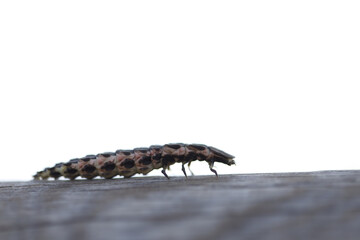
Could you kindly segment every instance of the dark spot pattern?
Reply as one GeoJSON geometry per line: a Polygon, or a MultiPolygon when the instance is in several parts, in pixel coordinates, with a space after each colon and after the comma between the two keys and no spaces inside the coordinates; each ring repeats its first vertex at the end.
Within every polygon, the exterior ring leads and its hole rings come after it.
{"type": "Polygon", "coordinates": [[[139,159],[139,163],[144,164],[142,165],[147,165],[151,164],[151,157],[149,156],[144,156],[140,161],[139,159]]]}
{"type": "Polygon", "coordinates": [[[116,154],[122,154],[126,156],[129,156],[132,152],[133,154],[133,150],[118,150],[117,149],[116,154]]]}
{"type": "Polygon", "coordinates": [[[96,156],[94,155],[88,155],[82,158],[79,159],[85,162],[87,162],[91,160],[92,159],[96,159],[96,156]]]}
{"type": "Polygon", "coordinates": [[[72,159],[68,162],[74,163],[78,163],[79,159],[80,158],[75,158],[73,159],[72,159]]]}
{"type": "Polygon", "coordinates": [[[157,153],[159,154],[154,154],[156,155],[152,156],[152,160],[153,159],[157,161],[159,161],[161,159],[162,155],[161,153],[157,153]]]}
{"type": "Polygon", "coordinates": [[[135,148],[134,151],[135,153],[137,151],[143,153],[147,153],[148,152],[148,148],[135,148]]]}
{"type": "Polygon", "coordinates": [[[105,162],[103,166],[100,168],[107,171],[111,171],[115,169],[116,165],[112,162],[105,162]]]}
{"type": "Polygon", "coordinates": [[[74,174],[79,171],[75,170],[77,169],[72,168],[67,168],[65,171],[65,173],[70,174],[74,174]]]}
{"type": "Polygon", "coordinates": [[[197,159],[197,156],[195,152],[190,152],[184,157],[184,161],[186,162],[193,161],[197,159]]]}
{"type": "Polygon", "coordinates": [[[60,173],[55,171],[51,171],[50,174],[50,176],[56,179],[60,177],[62,175],[60,173]]]}
{"type": "Polygon", "coordinates": [[[162,163],[164,167],[167,167],[175,163],[175,160],[173,156],[171,155],[165,155],[164,157],[163,155],[162,162],[162,163]]]}
{"type": "Polygon", "coordinates": [[[126,159],[119,165],[126,167],[124,168],[128,168],[129,169],[134,167],[135,165],[135,164],[134,160],[130,159],[126,159]]]}
{"type": "Polygon", "coordinates": [[[181,144],[166,144],[165,146],[176,150],[180,148],[181,146],[181,144]]]}
{"type": "Polygon", "coordinates": [[[152,145],[148,148],[151,150],[160,151],[162,148],[162,146],[160,145],[152,145]]]}
{"type": "Polygon", "coordinates": [[[95,166],[88,164],[86,164],[83,168],[82,170],[88,173],[92,173],[96,170],[95,166]]]}
{"type": "Polygon", "coordinates": [[[194,149],[202,151],[206,149],[206,146],[201,144],[190,144],[187,146],[194,148],[194,149]]]}
{"type": "Polygon", "coordinates": [[[113,156],[116,154],[112,152],[106,152],[104,153],[98,154],[98,156],[102,156],[106,158],[111,157],[109,156],[113,156]]]}
{"type": "Polygon", "coordinates": [[[57,165],[56,163],[54,167],[56,168],[60,168],[63,164],[64,163],[57,163],[57,165]]]}

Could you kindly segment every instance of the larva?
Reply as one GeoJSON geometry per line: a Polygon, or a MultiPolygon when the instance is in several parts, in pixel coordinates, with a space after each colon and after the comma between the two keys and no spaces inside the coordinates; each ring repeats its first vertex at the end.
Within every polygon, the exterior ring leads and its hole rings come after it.
{"type": "Polygon", "coordinates": [[[148,148],[136,148],[132,150],[124,150],[120,149],[115,152],[110,152],[100,153],[96,155],[88,155],[84,157],[72,159],[65,163],[57,163],[54,167],[48,168],[38,172],[33,176],[35,180],[45,180],[51,177],[57,179],[62,176],[71,180],[73,180],[79,176],[87,179],[91,179],[97,176],[110,179],[117,175],[123,176],[127,178],[139,173],[145,175],[154,169],[158,169],[162,168],[162,172],[167,179],[169,178],[165,170],[175,163],[181,163],[183,172],[186,178],[188,176],[183,165],[187,164],[190,166],[191,162],[198,160],[207,162],[211,171],[217,176],[217,172],[213,168],[215,162],[223,163],[230,166],[235,164],[234,156],[216,148],[202,144],[194,144],[172,143],[174,144],[157,145],[153,145],[148,148]]]}

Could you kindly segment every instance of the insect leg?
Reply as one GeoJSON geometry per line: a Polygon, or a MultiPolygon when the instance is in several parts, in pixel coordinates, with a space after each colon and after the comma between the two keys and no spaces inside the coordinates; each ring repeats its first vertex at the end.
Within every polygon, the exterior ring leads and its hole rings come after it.
{"type": "Polygon", "coordinates": [[[166,168],[162,168],[164,169],[162,170],[161,171],[168,180],[169,178],[166,172],[166,168]]]}
{"type": "Polygon", "coordinates": [[[194,174],[190,168],[191,162],[191,160],[188,164],[188,168],[192,176],[194,176],[194,174]]]}
{"type": "Polygon", "coordinates": [[[215,173],[216,177],[218,177],[217,171],[214,169],[213,170],[214,162],[209,162],[209,167],[212,172],[215,173]]]}
{"type": "Polygon", "coordinates": [[[184,165],[186,163],[182,163],[182,170],[186,178],[187,178],[187,176],[184,165]]]}

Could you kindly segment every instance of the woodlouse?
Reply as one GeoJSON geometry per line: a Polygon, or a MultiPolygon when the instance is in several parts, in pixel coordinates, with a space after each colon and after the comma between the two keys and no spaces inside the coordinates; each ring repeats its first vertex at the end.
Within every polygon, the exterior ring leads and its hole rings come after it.
{"type": "Polygon", "coordinates": [[[190,167],[191,162],[198,160],[207,162],[211,171],[217,176],[217,172],[213,168],[215,162],[220,162],[229,165],[235,165],[234,156],[216,148],[202,144],[194,144],[172,143],[174,144],[157,145],[153,145],[148,148],[136,148],[132,150],[118,150],[115,152],[110,152],[100,153],[96,155],[90,155],[80,158],[76,158],[64,163],[57,163],[54,167],[48,168],[38,172],[33,176],[35,180],[52,178],[57,179],[62,176],[73,180],[79,176],[89,179],[99,176],[108,179],[110,179],[117,175],[123,176],[128,178],[140,172],[145,175],[154,169],[158,169],[162,168],[162,172],[166,178],[170,179],[165,171],[174,163],[182,163],[182,170],[186,178],[187,176],[184,166],[187,163],[190,167]]]}

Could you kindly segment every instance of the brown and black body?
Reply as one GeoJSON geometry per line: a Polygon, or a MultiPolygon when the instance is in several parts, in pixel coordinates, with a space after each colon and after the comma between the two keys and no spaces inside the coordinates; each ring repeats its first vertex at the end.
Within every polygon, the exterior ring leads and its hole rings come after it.
{"type": "Polygon", "coordinates": [[[117,150],[116,153],[116,158],[115,162],[118,172],[120,176],[125,176],[123,177],[128,178],[136,174],[137,172],[137,168],[135,164],[135,155],[133,150],[117,150]]]}
{"type": "Polygon", "coordinates": [[[78,163],[77,168],[79,171],[79,175],[84,178],[91,179],[99,175],[98,170],[95,165],[96,159],[96,155],[88,155],[84,157],[79,159],[78,163]]]}
{"type": "Polygon", "coordinates": [[[118,175],[118,170],[117,170],[115,162],[116,158],[116,154],[112,152],[104,152],[106,153],[97,154],[96,159],[94,165],[98,171],[99,176],[108,179],[110,179],[117,175],[118,175]]]}
{"type": "Polygon", "coordinates": [[[79,159],[77,158],[73,159],[72,158],[69,162],[65,163],[62,164],[62,173],[61,171],[63,177],[73,180],[80,175],[78,168],[78,165],[79,159]]]}
{"type": "Polygon", "coordinates": [[[206,161],[211,171],[217,175],[217,173],[213,168],[215,162],[219,162],[224,164],[231,165],[235,164],[234,156],[216,148],[202,144],[193,144],[173,143],[175,144],[153,145],[148,148],[136,148],[132,150],[118,150],[114,153],[108,152],[95,155],[88,155],[82,158],[73,159],[66,163],[59,163],[51,168],[46,168],[42,171],[37,172],[33,178],[37,180],[41,179],[45,180],[50,177],[57,179],[62,176],[73,180],[79,176],[89,179],[99,176],[108,179],[112,178],[117,175],[123,176],[127,178],[139,173],[146,175],[154,169],[158,169],[162,168],[162,173],[168,178],[166,171],[172,165],[176,163],[181,163],[184,174],[187,178],[187,175],[184,166],[186,164],[190,165],[192,161],[206,161]]]}

